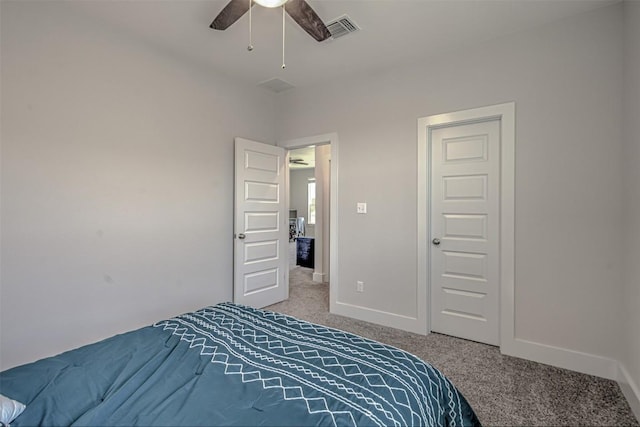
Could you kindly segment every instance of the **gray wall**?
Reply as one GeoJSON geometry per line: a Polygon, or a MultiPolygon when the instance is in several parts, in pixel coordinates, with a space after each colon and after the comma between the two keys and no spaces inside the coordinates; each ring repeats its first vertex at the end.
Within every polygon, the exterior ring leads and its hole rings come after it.
{"type": "Polygon", "coordinates": [[[274,115],[274,94],[234,83],[139,41],[75,13],[69,2],[2,2],[1,30],[2,139],[1,284],[1,369],[40,358],[174,315],[232,298],[233,136],[238,136],[274,142],[274,115]]]}
{"type": "Polygon", "coordinates": [[[621,186],[622,13],[620,4],[523,33],[491,41],[467,51],[452,52],[412,66],[344,79],[325,85],[281,93],[279,141],[332,132],[339,134],[339,256],[338,269],[340,302],[403,316],[415,317],[417,280],[416,226],[417,194],[417,118],[425,116],[511,101],[516,101],[516,243],[515,322],[517,338],[615,359],[620,358],[622,289],[621,282],[622,193],[621,186]],[[355,207],[358,201],[367,201],[369,214],[357,216],[355,207]],[[354,292],[357,279],[366,282],[366,293],[354,292]]]}
{"type": "MultiPolygon", "coordinates": [[[[624,325],[626,333],[623,340],[623,350],[621,360],[635,383],[640,388],[640,2],[634,1],[624,3],[625,33],[625,54],[624,143],[623,161],[624,205],[624,215],[623,226],[625,239],[622,249],[625,262],[624,277],[624,325]]],[[[640,407],[636,407],[636,414],[640,417],[640,407]]]]}

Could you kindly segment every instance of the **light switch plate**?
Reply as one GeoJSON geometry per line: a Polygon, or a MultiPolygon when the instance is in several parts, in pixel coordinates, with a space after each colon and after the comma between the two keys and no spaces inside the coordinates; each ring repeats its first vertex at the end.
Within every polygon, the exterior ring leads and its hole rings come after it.
{"type": "Polygon", "coordinates": [[[364,202],[358,202],[357,205],[357,213],[360,214],[366,214],[367,212],[367,204],[364,202]]]}

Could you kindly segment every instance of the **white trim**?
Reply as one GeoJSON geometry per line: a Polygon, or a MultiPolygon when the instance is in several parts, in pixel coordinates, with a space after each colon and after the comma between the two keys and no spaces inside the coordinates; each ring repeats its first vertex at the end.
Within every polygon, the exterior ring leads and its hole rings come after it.
{"type": "MultiPolygon", "coordinates": [[[[338,229],[338,163],[338,144],[339,142],[337,133],[329,133],[319,135],[282,141],[279,141],[275,144],[288,150],[305,147],[311,145],[320,145],[329,143],[331,148],[330,208],[330,250],[329,271],[330,293],[330,312],[334,313],[338,291],[338,229]]],[[[289,193],[287,180],[287,195],[289,193]]],[[[287,206],[289,206],[289,201],[287,198],[287,206]]]]}
{"type": "Polygon", "coordinates": [[[502,351],[515,345],[515,310],[514,306],[515,284],[515,115],[515,102],[510,102],[496,105],[425,117],[418,119],[418,171],[417,196],[418,204],[417,245],[418,265],[417,269],[418,285],[417,293],[418,317],[424,324],[427,332],[431,330],[428,299],[430,290],[428,268],[430,252],[429,237],[429,158],[430,137],[432,128],[499,119],[501,128],[500,203],[500,346],[502,351]]]}
{"type": "Polygon", "coordinates": [[[312,281],[315,282],[320,283],[324,283],[325,281],[325,279],[326,273],[321,273],[313,272],[312,277],[312,281]]]}
{"type": "Polygon", "coordinates": [[[640,420],[640,387],[633,380],[631,376],[622,363],[618,363],[617,381],[629,405],[637,420],[640,420]]]}
{"type": "Polygon", "coordinates": [[[502,353],[507,355],[521,358],[573,371],[596,376],[612,380],[617,379],[617,368],[618,364],[616,360],[591,354],[530,341],[522,339],[515,339],[511,344],[508,352],[502,351],[502,353]]]}
{"type": "MultiPolygon", "coordinates": [[[[290,174],[285,172],[285,195],[284,195],[287,217],[290,207],[290,174]]],[[[289,288],[290,272],[290,268],[288,265],[284,273],[284,281],[286,289],[285,296],[285,300],[289,299],[290,290],[289,288]]],[[[284,167],[288,170],[290,155],[289,151],[285,149],[285,157],[284,161],[286,166],[284,167]]],[[[286,253],[287,261],[289,258],[289,248],[287,244],[287,249],[286,253]]],[[[287,222],[286,226],[288,230],[290,225],[287,222]]],[[[289,230],[287,234],[289,237],[289,230]]],[[[289,239],[286,240],[289,242],[289,239]]],[[[286,262],[289,263],[289,261],[286,262]]]]}
{"type": "Polygon", "coordinates": [[[430,186],[428,185],[430,172],[428,157],[428,134],[427,129],[428,127],[427,118],[418,118],[418,136],[417,159],[418,163],[417,202],[417,279],[416,306],[417,320],[423,327],[420,333],[425,334],[430,333],[431,329],[428,302],[430,298],[429,294],[428,269],[429,250],[428,239],[429,232],[428,227],[428,213],[430,210],[430,186]]]}
{"type": "Polygon", "coordinates": [[[416,318],[401,315],[342,302],[336,301],[331,297],[333,303],[331,313],[368,322],[424,335],[422,325],[416,322],[416,318]]]}
{"type": "Polygon", "coordinates": [[[536,362],[558,367],[573,371],[617,381],[620,388],[636,418],[640,421],[640,389],[622,363],[613,359],[553,346],[538,343],[516,338],[510,345],[507,351],[501,347],[502,353],[511,356],[518,357],[536,362]]]}
{"type": "MultiPolygon", "coordinates": [[[[334,133],[329,133],[293,139],[281,141],[277,141],[276,145],[284,148],[288,150],[299,148],[303,148],[311,145],[315,145],[332,144],[337,143],[338,139],[337,133],[333,132],[334,133]]],[[[332,154],[333,156],[333,149],[332,154]]]]}

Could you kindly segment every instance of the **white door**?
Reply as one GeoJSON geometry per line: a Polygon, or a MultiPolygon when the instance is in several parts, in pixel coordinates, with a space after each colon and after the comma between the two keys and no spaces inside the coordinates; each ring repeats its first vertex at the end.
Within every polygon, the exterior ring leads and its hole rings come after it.
{"type": "Polygon", "coordinates": [[[283,148],[239,138],[235,138],[235,177],[234,264],[234,302],[258,308],[273,304],[288,298],[288,216],[286,212],[285,182],[286,170],[286,153],[283,148]]]}
{"type": "Polygon", "coordinates": [[[499,346],[499,297],[500,163],[500,120],[492,120],[478,123],[465,124],[433,129],[431,135],[431,327],[432,331],[499,346]]]}

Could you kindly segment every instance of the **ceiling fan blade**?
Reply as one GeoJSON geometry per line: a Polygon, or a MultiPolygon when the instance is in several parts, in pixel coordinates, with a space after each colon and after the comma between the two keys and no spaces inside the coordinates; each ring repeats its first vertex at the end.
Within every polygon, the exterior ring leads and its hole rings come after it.
{"type": "Polygon", "coordinates": [[[209,27],[218,30],[224,30],[226,29],[235,22],[249,10],[249,0],[231,0],[216,17],[209,27]]]}
{"type": "Polygon", "coordinates": [[[294,164],[304,165],[308,165],[308,163],[304,161],[305,160],[301,158],[299,159],[291,159],[290,157],[289,162],[289,163],[294,164]]]}
{"type": "Polygon", "coordinates": [[[286,12],[310,35],[319,42],[328,39],[331,35],[331,34],[321,19],[309,5],[305,0],[289,0],[285,5],[286,12]]]}

